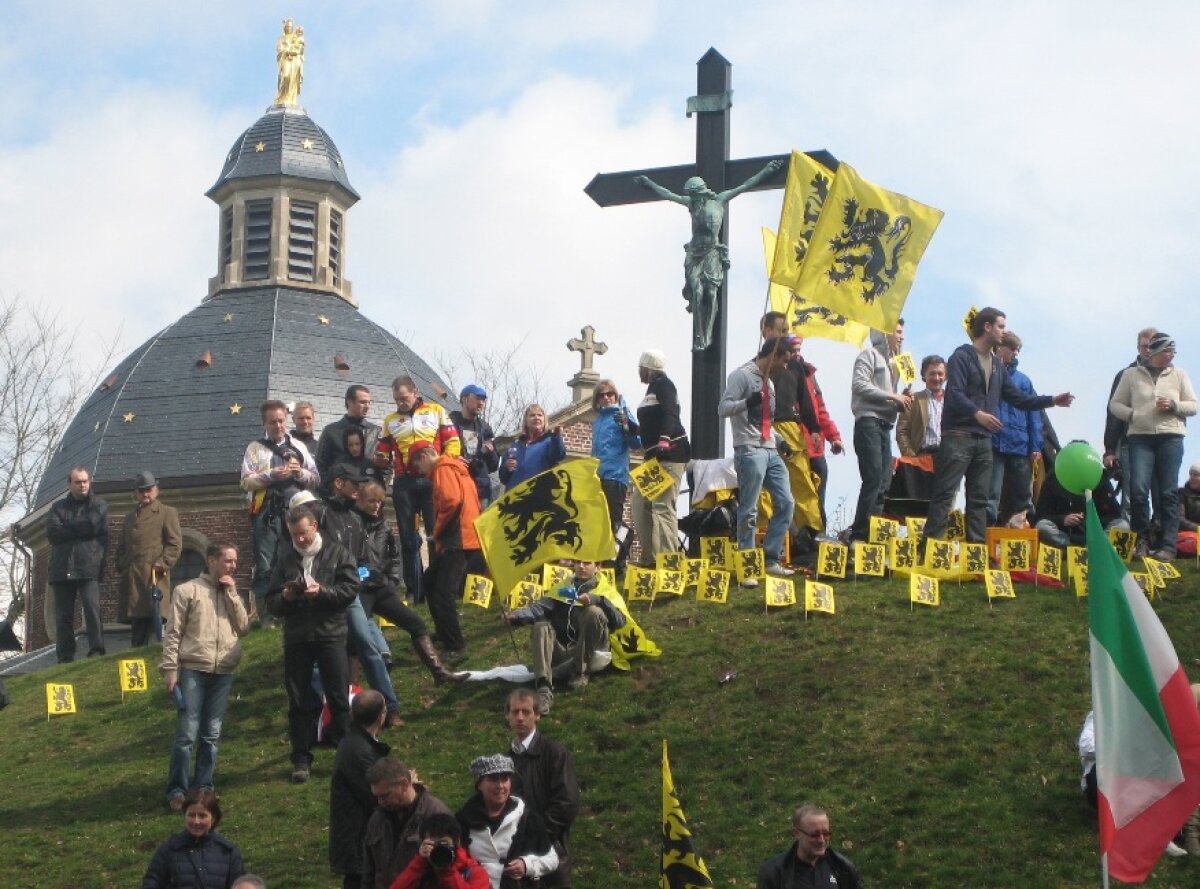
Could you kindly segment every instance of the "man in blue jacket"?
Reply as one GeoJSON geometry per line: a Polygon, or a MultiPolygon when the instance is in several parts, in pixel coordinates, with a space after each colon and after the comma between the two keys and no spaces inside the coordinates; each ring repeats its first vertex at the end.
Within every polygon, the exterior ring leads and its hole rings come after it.
{"type": "MultiPolygon", "coordinates": [[[[1026,411],[1001,401],[998,416],[1004,427],[992,436],[993,460],[987,516],[989,526],[995,526],[999,523],[1002,495],[1005,490],[1010,492],[1011,512],[1006,512],[1005,517],[1027,513],[1032,507],[1032,477],[1033,463],[1041,461],[1043,441],[1043,427],[1041,411],[1026,411]]],[[[996,352],[1013,384],[1026,395],[1035,395],[1036,391],[1028,377],[1018,369],[1018,356],[1022,347],[1022,340],[1013,331],[1006,331],[996,352]]]]}
{"type": "Polygon", "coordinates": [[[966,512],[967,540],[982,543],[986,536],[988,491],[992,469],[992,435],[1004,427],[998,415],[1001,400],[1027,412],[1055,406],[1069,407],[1075,397],[1068,392],[1051,397],[1022,392],[1009,378],[1002,362],[993,350],[999,346],[1006,329],[1006,315],[998,309],[987,307],[979,311],[971,323],[972,342],[958,347],[948,361],[942,424],[942,442],[934,458],[934,476],[931,501],[923,539],[945,537],[949,513],[961,482],[966,478],[966,512]]]}

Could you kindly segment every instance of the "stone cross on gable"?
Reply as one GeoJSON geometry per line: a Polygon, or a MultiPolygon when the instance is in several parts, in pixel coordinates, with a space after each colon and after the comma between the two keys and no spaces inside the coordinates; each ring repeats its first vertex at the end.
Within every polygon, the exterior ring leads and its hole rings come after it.
{"type": "Polygon", "coordinates": [[[581,329],[581,338],[571,338],[567,343],[568,350],[581,353],[581,367],[579,372],[567,383],[572,390],[572,397],[574,401],[588,400],[600,377],[593,367],[594,355],[604,355],[608,349],[607,344],[596,340],[594,326],[588,325],[581,329]]]}

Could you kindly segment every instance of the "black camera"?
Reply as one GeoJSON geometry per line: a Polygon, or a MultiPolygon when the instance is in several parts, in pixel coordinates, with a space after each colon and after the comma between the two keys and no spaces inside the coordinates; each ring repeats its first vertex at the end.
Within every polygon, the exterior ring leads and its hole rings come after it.
{"type": "Polygon", "coordinates": [[[441,869],[451,866],[454,862],[456,858],[456,847],[453,841],[447,839],[443,839],[438,841],[430,852],[428,860],[433,867],[441,869]]]}

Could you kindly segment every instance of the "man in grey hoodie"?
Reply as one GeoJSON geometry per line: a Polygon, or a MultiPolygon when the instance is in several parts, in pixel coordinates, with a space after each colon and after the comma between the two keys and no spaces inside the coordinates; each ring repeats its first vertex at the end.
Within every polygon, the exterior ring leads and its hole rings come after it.
{"type": "Polygon", "coordinates": [[[900,412],[908,409],[912,401],[909,389],[897,393],[897,377],[893,362],[904,341],[904,321],[901,317],[893,332],[886,334],[872,329],[870,335],[870,345],[859,354],[853,366],[851,409],[855,419],[853,441],[861,478],[861,486],[850,536],[852,540],[868,540],[870,516],[881,514],[886,493],[891,480],[893,459],[891,441],[893,428],[900,412]]]}
{"type": "MultiPolygon", "coordinates": [[[[729,418],[734,446],[734,466],[738,481],[737,540],[739,550],[754,549],[759,496],[764,486],[771,499],[772,514],[764,540],[767,573],[776,576],[790,576],[795,573],[781,564],[783,544],[792,519],[794,505],[787,470],[778,447],[788,447],[775,436],[773,425],[775,391],[770,377],[787,364],[790,353],[790,339],[786,337],[771,337],[764,342],[755,359],[734,370],[728,377],[727,388],[718,406],[719,416],[729,418]]],[[[757,586],[757,580],[747,578],[742,585],[748,587],[757,586]]]]}

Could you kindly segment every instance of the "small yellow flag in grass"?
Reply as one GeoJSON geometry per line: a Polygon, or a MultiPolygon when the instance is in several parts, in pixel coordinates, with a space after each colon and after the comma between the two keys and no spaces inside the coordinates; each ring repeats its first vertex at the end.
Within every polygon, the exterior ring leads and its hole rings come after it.
{"type": "Polygon", "coordinates": [[[530,582],[526,580],[522,580],[515,585],[509,594],[508,603],[508,610],[514,610],[524,607],[543,596],[543,589],[539,584],[530,582]]]}
{"type": "Polygon", "coordinates": [[[1000,561],[1002,569],[1008,571],[1029,571],[1031,566],[1031,552],[1030,541],[1009,539],[1000,541],[1001,556],[1000,561]]]}
{"type": "Polygon", "coordinates": [[[658,575],[657,570],[630,565],[627,569],[625,585],[628,601],[653,601],[658,583],[658,575]]]}
{"type": "Polygon", "coordinates": [[[1154,579],[1156,586],[1160,588],[1165,588],[1166,582],[1170,577],[1166,570],[1168,563],[1147,556],[1143,558],[1143,563],[1147,571],[1154,579]]]}
{"type": "Polygon", "coordinates": [[[685,571],[664,569],[657,571],[657,589],[659,593],[681,596],[685,588],[685,571]]]}
{"type": "Polygon", "coordinates": [[[940,606],[939,580],[935,577],[913,573],[910,577],[910,602],[920,604],[932,606],[940,606]]]}
{"type": "Polygon", "coordinates": [[[1157,588],[1150,574],[1145,572],[1129,572],[1130,577],[1136,582],[1139,588],[1144,593],[1152,600],[1156,598],[1156,592],[1157,588]]]}
{"type": "Polygon", "coordinates": [[[988,558],[986,544],[980,543],[964,543],[961,555],[963,566],[963,572],[971,574],[981,574],[988,569],[988,558]]]}
{"type": "Polygon", "coordinates": [[[1009,572],[1001,569],[990,569],[985,572],[985,580],[989,599],[1002,597],[1009,598],[1015,598],[1015,590],[1009,572]]]}
{"type": "Polygon", "coordinates": [[[832,614],[836,614],[834,591],[832,585],[811,581],[805,581],[805,611],[817,611],[832,614]]]}
{"type": "Polygon", "coordinates": [[[1063,551],[1058,548],[1044,544],[1038,547],[1038,559],[1037,574],[1057,580],[1062,580],[1063,558],[1063,551]]]}
{"type": "Polygon", "coordinates": [[[645,499],[653,501],[670,488],[674,480],[657,459],[644,461],[630,471],[630,477],[639,492],[645,499]]]}
{"type": "Polygon", "coordinates": [[[890,540],[898,537],[899,523],[895,520],[880,516],[870,516],[868,539],[871,543],[885,544],[890,540]]]}
{"type": "Polygon", "coordinates": [[[705,559],[688,559],[686,563],[685,584],[685,588],[690,589],[698,587],[703,572],[707,566],[705,559]]]}
{"type": "Polygon", "coordinates": [[[920,538],[923,533],[926,521],[925,517],[918,517],[910,516],[905,518],[905,525],[908,537],[915,540],[920,538]]]}
{"type": "Polygon", "coordinates": [[[1109,540],[1125,563],[1132,561],[1137,539],[1137,532],[1116,528],[1109,528],[1108,533],[1109,540]]]}
{"type": "Polygon", "coordinates": [[[952,540],[964,540],[966,536],[965,514],[960,510],[952,510],[948,516],[946,538],[952,540]]]}
{"type": "Polygon", "coordinates": [[[946,576],[955,572],[957,568],[957,555],[954,544],[951,540],[929,538],[926,542],[926,550],[922,568],[931,574],[938,576],[946,576]]]}
{"type": "Polygon", "coordinates": [[[845,544],[829,541],[821,541],[819,548],[816,575],[840,578],[845,578],[848,556],[848,549],[845,544]]]}
{"type": "Polygon", "coordinates": [[[728,571],[712,568],[707,568],[702,571],[697,589],[697,600],[718,604],[727,604],[732,575],[728,571]]]}
{"type": "Polygon", "coordinates": [[[1164,579],[1179,579],[1182,575],[1172,562],[1168,561],[1159,562],[1164,579]]]}
{"type": "Polygon", "coordinates": [[[148,690],[148,674],[145,660],[139,659],[118,660],[119,679],[121,692],[143,692],[148,690]]]}
{"type": "Polygon", "coordinates": [[[794,606],[797,602],[794,582],[787,578],[772,577],[767,579],[765,589],[765,601],[767,606],[776,607],[794,606]]]}
{"type": "Polygon", "coordinates": [[[744,581],[748,579],[761,579],[765,577],[765,555],[761,547],[749,550],[736,550],[736,568],[739,581],[744,581]]]}
{"type": "Polygon", "coordinates": [[[1082,598],[1088,596],[1088,566],[1085,564],[1075,568],[1072,576],[1077,597],[1082,598]]]}
{"type": "Polygon", "coordinates": [[[47,716],[76,714],[76,703],[73,685],[69,684],[46,683],[47,716]]]}
{"type": "Polygon", "coordinates": [[[885,575],[885,547],[881,544],[856,541],[854,549],[855,569],[857,575],[881,577],[885,575]]]}
{"type": "Polygon", "coordinates": [[[891,547],[890,560],[892,569],[903,569],[910,570],[915,567],[916,543],[916,538],[909,537],[894,538],[890,541],[891,547]]]}
{"type": "Polygon", "coordinates": [[[681,572],[686,571],[687,555],[681,551],[673,551],[671,552],[664,552],[656,554],[656,567],[659,571],[668,570],[681,572]]]}
{"type": "Polygon", "coordinates": [[[485,609],[489,608],[493,589],[493,581],[485,576],[474,574],[468,574],[465,580],[464,587],[463,602],[485,609]]]}
{"type": "Polygon", "coordinates": [[[729,538],[721,537],[701,537],[701,557],[706,560],[710,568],[716,568],[728,570],[733,566],[730,556],[732,549],[732,542],[729,538]]]}
{"type": "Polygon", "coordinates": [[[1086,568],[1087,564],[1087,550],[1085,546],[1068,546],[1067,551],[1067,562],[1068,576],[1074,578],[1080,568],[1086,568]]]}

